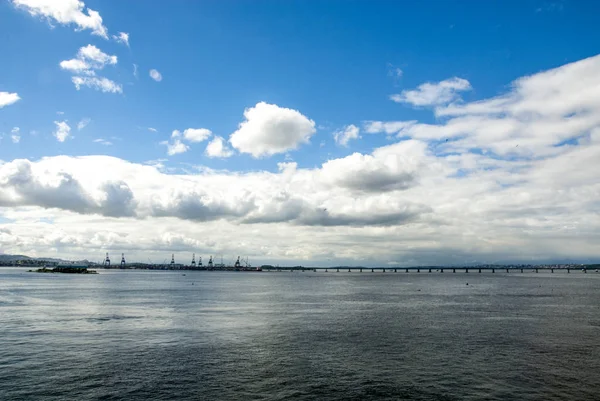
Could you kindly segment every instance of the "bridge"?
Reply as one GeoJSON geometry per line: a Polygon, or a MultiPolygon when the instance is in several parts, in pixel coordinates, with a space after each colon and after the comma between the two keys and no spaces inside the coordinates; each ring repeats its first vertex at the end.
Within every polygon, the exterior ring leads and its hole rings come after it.
{"type": "Polygon", "coordinates": [[[405,267],[401,268],[395,267],[333,267],[264,267],[263,265],[262,270],[268,272],[281,271],[292,272],[296,271],[301,272],[357,272],[361,273],[365,272],[378,273],[397,273],[401,272],[408,273],[465,273],[492,273],[501,272],[505,273],[546,272],[554,273],[556,271],[570,273],[574,271],[586,273],[590,270],[598,273],[598,269],[590,269],[586,267],[581,268],[571,267],[560,268],[554,267],[520,267],[516,268],[512,267],[405,267]]]}

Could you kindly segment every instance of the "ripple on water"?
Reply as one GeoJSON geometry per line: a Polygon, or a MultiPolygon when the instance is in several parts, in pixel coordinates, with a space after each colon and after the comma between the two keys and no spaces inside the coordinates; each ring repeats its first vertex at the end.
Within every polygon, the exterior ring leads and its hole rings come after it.
{"type": "Polygon", "coordinates": [[[600,370],[598,335],[600,331],[600,276],[581,280],[575,272],[569,277],[490,275],[470,276],[466,287],[464,275],[320,274],[314,275],[189,273],[185,278],[174,272],[117,272],[79,279],[10,274],[0,272],[0,399],[95,399],[360,400],[371,399],[394,400],[596,400],[600,389],[595,373],[600,370]]]}

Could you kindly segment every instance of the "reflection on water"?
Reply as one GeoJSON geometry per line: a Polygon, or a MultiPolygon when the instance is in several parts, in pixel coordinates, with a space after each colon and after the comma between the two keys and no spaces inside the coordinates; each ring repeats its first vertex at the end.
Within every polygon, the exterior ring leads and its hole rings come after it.
{"type": "Polygon", "coordinates": [[[95,399],[314,399],[509,400],[595,400],[600,390],[600,382],[596,379],[600,366],[600,274],[526,274],[330,273],[244,273],[196,272],[104,271],[95,276],[35,274],[16,269],[0,269],[0,399],[95,399]]]}

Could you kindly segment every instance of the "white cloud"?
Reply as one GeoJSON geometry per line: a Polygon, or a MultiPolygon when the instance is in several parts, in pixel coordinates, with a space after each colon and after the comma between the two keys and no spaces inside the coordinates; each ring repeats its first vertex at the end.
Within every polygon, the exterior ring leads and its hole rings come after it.
{"type": "Polygon", "coordinates": [[[108,146],[112,145],[112,142],[109,141],[102,138],[100,138],[93,140],[94,143],[98,143],[103,145],[108,146]]]}
{"type": "Polygon", "coordinates": [[[118,84],[110,79],[103,77],[96,77],[96,71],[101,70],[107,65],[117,65],[117,56],[106,54],[96,47],[92,45],[87,45],[79,49],[77,56],[73,59],[65,60],[60,63],[60,67],[65,70],[69,71],[74,74],[78,74],[71,79],[78,91],[83,85],[103,92],[118,93],[122,93],[122,85],[118,84]]]}
{"type": "Polygon", "coordinates": [[[21,138],[20,133],[20,128],[18,127],[14,127],[11,131],[11,139],[13,143],[19,143],[21,138]]]}
{"type": "Polygon", "coordinates": [[[122,43],[129,47],[129,34],[124,32],[119,32],[118,35],[112,35],[112,38],[118,42],[118,43],[122,43]]]}
{"type": "Polygon", "coordinates": [[[460,78],[455,77],[435,83],[427,83],[421,84],[416,90],[405,90],[398,94],[391,95],[390,99],[399,103],[408,103],[417,106],[432,106],[446,104],[459,99],[459,92],[463,91],[467,91],[471,89],[470,81],[460,78]]]}
{"type": "Polygon", "coordinates": [[[347,146],[349,141],[353,139],[357,139],[361,137],[359,136],[360,128],[352,124],[347,126],[343,129],[337,131],[333,133],[334,138],[336,143],[343,146],[347,146]]]}
{"type": "MultiPolygon", "coordinates": [[[[7,220],[0,236],[0,247],[7,253],[20,253],[35,248],[39,253],[91,258],[101,249],[126,253],[131,260],[162,260],[173,252],[226,255],[248,254],[257,264],[274,262],[289,265],[383,265],[396,260],[402,265],[489,263],[562,260],[597,260],[600,256],[600,181],[600,55],[514,81],[510,92],[490,99],[438,108],[436,123],[366,121],[363,132],[398,134],[401,140],[368,153],[355,153],[309,169],[293,162],[278,163],[279,171],[216,171],[196,166],[186,172],[159,161],[150,166],[104,156],[53,156],[33,161],[15,160],[0,163],[0,211],[7,220]],[[40,217],[51,218],[54,225],[40,224],[40,217]],[[199,222],[210,237],[198,232],[199,222]]],[[[184,133],[177,131],[172,141],[183,141],[184,133]]]]}
{"type": "Polygon", "coordinates": [[[138,68],[137,64],[133,64],[133,74],[135,78],[138,78],[138,68]]]}
{"type": "Polygon", "coordinates": [[[93,34],[108,39],[108,35],[106,27],[102,23],[102,18],[98,12],[85,7],[84,2],[79,0],[12,0],[15,5],[26,10],[33,16],[38,16],[46,18],[50,22],[56,22],[63,25],[75,24],[78,30],[90,29],[93,34]]]}
{"type": "Polygon", "coordinates": [[[81,130],[87,126],[91,121],[91,119],[86,117],[80,120],[77,125],[77,129],[80,130],[81,130]]]}
{"type": "Polygon", "coordinates": [[[152,132],[158,132],[158,130],[152,127],[148,127],[148,130],[152,132]]]}
{"type": "Polygon", "coordinates": [[[80,77],[76,76],[71,78],[75,86],[78,91],[82,86],[86,86],[103,92],[114,93],[122,93],[122,85],[118,84],[113,81],[103,77],[80,77]]]}
{"type": "Polygon", "coordinates": [[[411,121],[387,122],[368,122],[366,129],[373,132],[380,131],[431,141],[450,140],[439,148],[445,152],[463,153],[483,150],[499,157],[543,158],[570,151],[569,142],[584,140],[600,123],[600,81],[600,55],[530,76],[521,78],[514,82],[509,93],[490,99],[457,105],[441,106],[435,109],[436,117],[445,119],[439,124],[428,124],[411,121]]]}
{"type": "Polygon", "coordinates": [[[0,109],[4,107],[12,104],[16,102],[21,99],[17,93],[1,92],[0,93],[0,109]]]}
{"type": "Polygon", "coordinates": [[[172,156],[178,154],[187,152],[189,150],[189,146],[183,143],[182,143],[180,139],[176,139],[172,142],[166,141],[164,141],[159,144],[167,146],[167,152],[169,156],[172,156]]]}
{"type": "Polygon", "coordinates": [[[60,66],[62,69],[70,71],[74,73],[90,75],[94,75],[95,73],[85,61],[80,59],[72,59],[68,60],[60,61],[60,66]]]}
{"type": "Polygon", "coordinates": [[[309,119],[296,110],[280,107],[276,105],[262,102],[244,111],[245,121],[239,124],[238,130],[231,134],[229,141],[235,149],[243,153],[248,153],[257,158],[285,152],[296,148],[303,143],[309,143],[310,137],[316,132],[315,122],[309,119]]]}
{"type": "Polygon", "coordinates": [[[63,115],[66,114],[62,111],[57,111],[56,114],[59,115],[63,115]]]}
{"type": "Polygon", "coordinates": [[[107,65],[116,65],[118,60],[116,55],[109,55],[92,45],[86,45],[88,46],[81,47],[78,52],[76,58],[68,60],[61,61],[60,66],[62,69],[70,71],[77,74],[95,75],[95,70],[103,69],[107,65]]]}
{"type": "Polygon", "coordinates": [[[151,69],[149,72],[149,76],[154,80],[158,82],[159,82],[162,80],[162,76],[160,72],[155,69],[151,69]]]}
{"type": "Polygon", "coordinates": [[[201,142],[207,139],[212,135],[212,131],[204,128],[189,128],[183,131],[183,136],[187,141],[192,142],[201,142]]]}
{"type": "Polygon", "coordinates": [[[58,122],[60,121],[54,121],[56,128],[54,135],[57,139],[59,142],[63,142],[70,136],[70,132],[71,128],[67,123],[66,121],[58,122]]]}
{"type": "Polygon", "coordinates": [[[233,151],[226,146],[223,138],[219,136],[215,136],[212,141],[210,141],[206,148],[205,153],[208,156],[214,158],[227,158],[233,155],[233,151]]]}
{"type": "Polygon", "coordinates": [[[78,52],[78,57],[83,60],[90,62],[93,68],[98,69],[102,68],[108,64],[117,64],[117,56],[113,55],[109,55],[103,52],[95,46],[91,45],[89,45],[80,48],[78,52]]]}

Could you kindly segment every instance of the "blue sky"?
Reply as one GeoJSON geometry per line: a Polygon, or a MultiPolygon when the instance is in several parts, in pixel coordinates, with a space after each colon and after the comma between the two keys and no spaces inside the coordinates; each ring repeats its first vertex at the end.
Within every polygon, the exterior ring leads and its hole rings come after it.
{"type": "MultiPolygon", "coordinates": [[[[510,165],[560,157],[549,148],[567,144],[578,147],[580,138],[593,138],[594,120],[572,132],[558,131],[555,138],[529,138],[529,132],[507,133],[514,122],[488,115],[505,135],[478,131],[490,121],[448,133],[457,116],[482,118],[467,107],[505,96],[512,103],[523,97],[538,98],[527,85],[519,89],[518,79],[569,66],[597,55],[599,3],[584,1],[323,1],[151,2],[14,0],[0,2],[0,47],[4,62],[0,63],[0,92],[19,94],[19,100],[0,108],[0,158],[6,165],[23,160],[33,164],[46,157],[59,174],[74,174],[60,161],[77,156],[109,156],[137,167],[152,164],[164,177],[175,173],[204,185],[203,168],[223,171],[223,185],[253,186],[254,174],[269,173],[277,177],[286,175],[281,163],[295,163],[297,177],[274,191],[300,197],[313,211],[327,209],[324,199],[314,201],[307,189],[293,189],[301,181],[316,181],[303,175],[347,163],[352,165],[343,169],[372,182],[386,181],[378,192],[337,177],[356,193],[348,193],[349,205],[340,201],[340,211],[364,201],[362,213],[377,204],[410,201],[419,216],[445,210],[445,205],[428,205],[419,189],[404,181],[408,174],[412,183],[430,183],[420,163],[414,176],[396,165],[390,173],[388,162],[361,170],[361,163],[370,163],[390,147],[420,140],[419,151],[432,159],[418,162],[437,167],[450,180],[456,177],[476,178],[473,171],[501,170],[508,175],[491,179],[502,188],[514,188],[514,183],[532,180],[518,176],[514,172],[538,168],[532,165],[510,165]],[[60,66],[62,61],[77,60],[79,50],[89,46],[118,61],[77,73],[60,66]],[[103,77],[120,87],[120,93],[104,92],[84,85],[77,89],[72,78],[103,77]],[[76,21],[91,10],[98,12],[106,38],[76,21]],[[216,157],[205,150],[215,137],[222,137],[225,151],[216,157]],[[205,139],[194,142],[185,137],[185,129],[210,130],[205,139]],[[57,140],[57,123],[66,123],[71,130],[64,141],[57,140]],[[64,4],[72,20],[58,21],[58,3],[64,4]],[[386,122],[413,122],[405,129],[382,128],[386,122]],[[186,146],[187,151],[169,155],[166,143],[186,146]],[[426,83],[431,84],[435,99],[424,99],[426,83]],[[347,141],[339,141],[341,131],[355,132],[347,141]],[[243,121],[250,123],[239,131],[238,142],[231,139],[243,121]],[[128,45],[112,37],[127,32],[128,45]],[[154,68],[163,78],[157,82],[148,74],[154,68]],[[506,141],[522,138],[520,150],[506,141]],[[246,177],[246,182],[228,184],[233,177],[246,177]],[[81,130],[76,127],[81,120],[89,121],[81,130]],[[257,108],[249,119],[243,112],[257,108]],[[19,141],[11,140],[17,126],[19,141]],[[444,83],[453,87],[441,93],[444,83]],[[438,129],[443,134],[423,133],[438,129]],[[382,177],[372,175],[384,169],[382,177]]],[[[89,212],[40,201],[41,193],[27,194],[17,187],[11,199],[4,202],[4,216],[19,212],[55,213],[56,209],[85,218],[99,214],[111,219],[115,213],[89,212]]],[[[323,227],[346,221],[373,241],[382,220],[353,220],[331,215],[323,227]]],[[[136,209],[134,215],[122,214],[138,225],[141,219],[211,221],[204,216],[187,218],[177,212],[148,216],[136,209]]],[[[236,220],[217,215],[213,218],[244,230],[254,225],[240,220],[240,205],[234,205],[236,220]]],[[[101,180],[123,181],[138,201],[130,175],[119,170],[101,180]]],[[[321,225],[298,218],[269,225],[293,231],[294,224],[306,227],[321,225]]],[[[543,117],[540,127],[570,118],[575,111],[543,117]]],[[[466,254],[475,250],[457,244],[449,245],[440,238],[436,250],[457,247],[466,254]]],[[[79,255],[87,253],[83,240],[63,252],[79,255]]],[[[270,205],[279,213],[289,212],[289,204],[272,205],[270,200],[256,205],[270,205]]],[[[402,167],[421,157],[397,154],[402,167]]],[[[277,251],[265,251],[264,258],[288,259],[277,251]]],[[[305,257],[321,262],[331,257],[317,252],[305,257]]],[[[385,222],[386,230],[408,228],[401,223],[385,222]]],[[[6,249],[32,251],[14,240],[6,249]]],[[[348,233],[329,233],[340,245],[348,233]]],[[[461,190],[471,186],[452,182],[461,190]]],[[[93,199],[95,188],[85,188],[93,199]]],[[[503,254],[502,245],[491,253],[503,254]]],[[[353,255],[338,259],[354,261],[353,255]]],[[[7,227],[13,237],[23,239],[7,227]]],[[[528,119],[516,118],[519,125],[528,119]]],[[[118,234],[118,228],[105,229],[118,234]]]]}
{"type": "MultiPolygon", "coordinates": [[[[242,120],[243,109],[262,101],[299,110],[321,126],[308,147],[292,156],[302,166],[311,167],[322,162],[323,153],[340,156],[355,150],[368,151],[385,143],[385,138],[370,135],[351,149],[339,149],[332,140],[332,132],[345,125],[366,120],[433,120],[430,113],[389,102],[388,95],[427,81],[439,81],[453,75],[468,79],[476,90],[466,95],[467,100],[485,98],[506,90],[507,84],[518,77],[595,55],[597,30],[595,18],[600,7],[593,2],[447,2],[269,1],[228,3],[218,2],[175,2],[167,7],[153,4],[88,1],[85,6],[99,11],[110,34],[122,31],[130,33],[130,48],[83,31],[73,32],[73,26],[50,26],[6,1],[0,5],[1,43],[7,61],[0,66],[1,87],[6,91],[17,90],[24,101],[2,111],[2,131],[18,126],[25,132],[36,130],[43,135],[33,138],[24,135],[18,146],[2,146],[0,156],[36,158],[66,153],[78,155],[104,153],[140,162],[164,157],[164,147],[156,145],[175,129],[205,127],[226,138],[242,120]],[[88,89],[75,91],[69,74],[59,68],[59,62],[73,57],[78,48],[92,43],[106,53],[117,56],[120,62],[105,75],[123,85],[123,94],[111,95],[88,89]],[[91,117],[92,123],[72,141],[57,143],[43,134],[54,130],[55,113],[63,110],[69,123],[91,117]],[[108,135],[122,138],[106,149],[90,140],[108,135]],[[165,79],[157,84],[147,76],[151,67],[159,70],[165,79]],[[400,79],[390,76],[397,67],[404,71],[400,79]],[[139,66],[139,79],[133,77],[133,63],[139,66]],[[146,127],[155,127],[159,133],[147,133],[146,127]]],[[[244,157],[223,161],[202,156],[203,145],[194,148],[170,162],[200,163],[227,169],[273,168],[276,163],[244,157]]]]}

